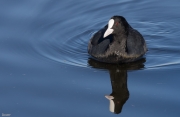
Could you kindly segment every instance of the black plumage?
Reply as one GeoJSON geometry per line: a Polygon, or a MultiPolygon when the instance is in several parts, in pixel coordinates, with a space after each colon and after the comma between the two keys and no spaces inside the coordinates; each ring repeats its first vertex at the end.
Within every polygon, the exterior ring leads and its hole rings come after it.
{"type": "Polygon", "coordinates": [[[114,16],[110,19],[112,20],[110,24],[107,25],[94,34],[92,38],[90,39],[88,47],[88,53],[95,59],[102,62],[113,63],[120,63],[131,62],[137,60],[143,56],[146,52],[147,50],[146,43],[142,35],[136,30],[131,27],[128,23],[124,17],[120,16],[114,16]],[[113,30],[111,34],[106,34],[108,29],[113,30]],[[112,28],[110,25],[112,24],[112,23],[113,22],[112,28]],[[106,36],[105,38],[103,37],[106,36]]]}

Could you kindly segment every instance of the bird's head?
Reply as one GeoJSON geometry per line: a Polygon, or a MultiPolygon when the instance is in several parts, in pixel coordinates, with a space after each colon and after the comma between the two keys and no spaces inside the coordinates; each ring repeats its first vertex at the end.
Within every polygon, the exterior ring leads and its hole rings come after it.
{"type": "Polygon", "coordinates": [[[108,27],[104,34],[103,38],[104,36],[104,38],[111,34],[116,35],[127,34],[128,32],[129,25],[125,18],[121,16],[113,16],[109,21],[108,23],[108,27]]]}

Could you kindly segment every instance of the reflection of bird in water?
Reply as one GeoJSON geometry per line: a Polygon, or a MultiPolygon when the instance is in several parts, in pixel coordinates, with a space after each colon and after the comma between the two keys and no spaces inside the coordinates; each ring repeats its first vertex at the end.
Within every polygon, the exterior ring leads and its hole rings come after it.
{"type": "Polygon", "coordinates": [[[143,58],[135,62],[123,64],[111,64],[103,63],[96,61],[92,59],[89,59],[88,64],[94,68],[102,69],[106,69],[109,70],[111,81],[112,89],[112,93],[109,95],[104,96],[110,101],[110,111],[116,114],[119,114],[121,111],[123,106],[128,99],[129,97],[129,93],[127,85],[127,70],[138,70],[142,68],[144,68],[144,64],[143,64],[146,60],[143,58]]]}
{"type": "Polygon", "coordinates": [[[127,71],[125,70],[121,70],[117,69],[116,71],[110,71],[111,82],[112,88],[112,94],[111,92],[110,96],[105,96],[108,100],[109,98],[110,104],[110,111],[114,113],[120,113],[122,109],[122,107],[126,101],[129,97],[129,92],[127,86],[127,71]]]}

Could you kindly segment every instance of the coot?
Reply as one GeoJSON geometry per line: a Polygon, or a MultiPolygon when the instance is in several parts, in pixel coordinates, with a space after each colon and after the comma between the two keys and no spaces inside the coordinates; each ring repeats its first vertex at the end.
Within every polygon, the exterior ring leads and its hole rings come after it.
{"type": "Polygon", "coordinates": [[[122,63],[131,62],[139,59],[146,53],[147,49],[145,41],[142,35],[136,30],[131,27],[123,16],[113,16],[109,21],[107,25],[94,34],[90,40],[88,46],[88,52],[92,57],[93,58],[99,61],[109,63],[122,63]]]}

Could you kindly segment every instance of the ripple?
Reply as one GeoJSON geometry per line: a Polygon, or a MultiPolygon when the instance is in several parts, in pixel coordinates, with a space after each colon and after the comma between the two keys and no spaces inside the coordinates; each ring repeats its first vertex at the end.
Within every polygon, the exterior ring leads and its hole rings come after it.
{"type": "Polygon", "coordinates": [[[179,67],[180,63],[180,58],[179,53],[178,55],[180,49],[179,46],[180,42],[176,40],[179,34],[178,26],[176,22],[172,20],[170,20],[166,22],[160,22],[162,21],[156,22],[139,22],[139,24],[135,24],[139,26],[140,26],[138,30],[143,33],[147,43],[149,52],[147,53],[146,58],[147,56],[146,68],[149,69],[155,69],[164,68],[169,69],[179,67]]]}
{"type": "MultiPolygon", "coordinates": [[[[133,10],[127,8],[132,6],[127,2],[123,2],[121,3],[107,5],[109,4],[103,3],[98,8],[96,5],[91,8],[72,14],[77,17],[65,19],[59,21],[55,18],[47,22],[35,31],[37,32],[35,35],[37,40],[32,42],[34,50],[44,57],[62,64],[70,65],[80,67],[88,67],[88,63],[87,63],[89,56],[87,52],[88,41],[95,32],[105,25],[108,20],[111,16],[111,14],[117,13],[117,10],[113,9],[114,7],[120,10],[118,11],[128,12],[125,16],[131,25],[140,32],[141,32],[145,39],[147,43],[148,49],[149,50],[146,55],[146,59],[145,68],[150,69],[168,68],[170,66],[170,68],[175,67],[180,65],[180,57],[179,53],[180,47],[180,41],[178,41],[178,36],[180,35],[179,26],[178,20],[168,18],[162,21],[161,18],[166,16],[157,17],[155,18],[159,20],[154,20],[152,16],[155,14],[150,14],[149,18],[141,16],[131,15],[134,13],[139,12],[146,13],[149,9],[142,11],[143,7],[134,8],[133,10]],[[122,5],[124,7],[117,7],[122,5]]],[[[140,4],[149,4],[151,3],[143,2],[140,4]]],[[[80,8],[73,7],[74,11],[75,10],[80,8]]],[[[124,15],[122,14],[118,13],[120,15],[124,15]]]]}
{"type": "Polygon", "coordinates": [[[89,31],[85,31],[80,34],[73,37],[68,40],[64,40],[64,42],[63,43],[59,42],[56,42],[59,40],[47,40],[49,41],[45,43],[40,46],[39,45],[36,49],[39,53],[40,54],[49,59],[65,64],[74,65],[72,66],[77,66],[86,67],[87,63],[88,54],[87,53],[87,45],[88,41],[87,38],[83,38],[83,36],[89,34],[89,31]]]}
{"type": "MultiPolygon", "coordinates": [[[[90,38],[97,30],[92,28],[92,29],[83,30],[82,32],[75,31],[71,34],[66,36],[65,38],[59,37],[54,33],[57,32],[46,33],[46,35],[41,37],[40,36],[38,40],[35,40],[38,42],[31,42],[35,44],[33,46],[35,50],[35,51],[39,52],[37,53],[51,60],[58,62],[62,64],[71,65],[81,67],[87,67],[87,61],[89,57],[87,50],[88,42],[90,38]],[[48,37],[50,38],[47,38],[48,37]]],[[[74,29],[80,29],[78,28],[82,26],[77,26],[79,27],[74,27],[74,29]]],[[[93,25],[101,24],[97,22],[93,25]]]]}

